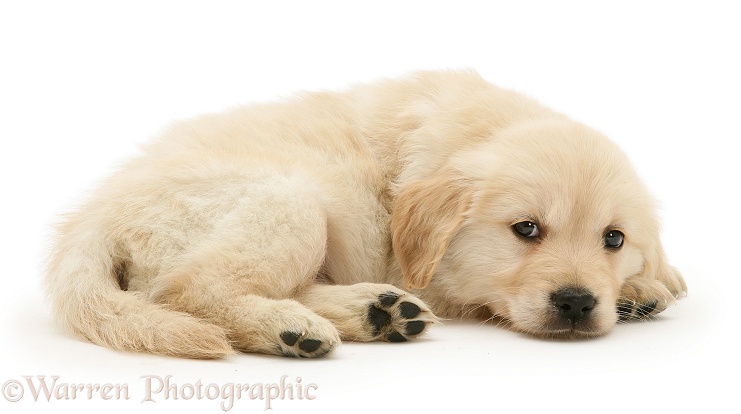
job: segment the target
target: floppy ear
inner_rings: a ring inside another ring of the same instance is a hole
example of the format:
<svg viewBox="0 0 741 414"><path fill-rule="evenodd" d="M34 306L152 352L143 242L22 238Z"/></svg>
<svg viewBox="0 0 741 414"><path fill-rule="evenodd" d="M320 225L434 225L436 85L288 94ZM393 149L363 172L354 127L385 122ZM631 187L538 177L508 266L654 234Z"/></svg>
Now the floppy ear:
<svg viewBox="0 0 741 414"><path fill-rule="evenodd" d="M403 188L397 197L392 213L391 224L393 251L400 265L404 278L405 288L423 288L428 285L453 236L457 233L465 218L471 202L473 191L470 181L456 172L445 170L430 178L413 182Z"/></svg>

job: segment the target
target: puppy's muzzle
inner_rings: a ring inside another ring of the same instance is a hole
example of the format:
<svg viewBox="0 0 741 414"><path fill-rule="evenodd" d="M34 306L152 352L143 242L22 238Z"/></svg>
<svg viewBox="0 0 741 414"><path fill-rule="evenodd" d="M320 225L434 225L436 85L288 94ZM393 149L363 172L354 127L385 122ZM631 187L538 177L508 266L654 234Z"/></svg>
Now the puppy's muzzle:
<svg viewBox="0 0 741 414"><path fill-rule="evenodd" d="M561 318L568 321L572 324L582 321L587 320L595 306L596 300L594 296L587 290L582 288L568 287L552 293L551 298L553 305Z"/></svg>

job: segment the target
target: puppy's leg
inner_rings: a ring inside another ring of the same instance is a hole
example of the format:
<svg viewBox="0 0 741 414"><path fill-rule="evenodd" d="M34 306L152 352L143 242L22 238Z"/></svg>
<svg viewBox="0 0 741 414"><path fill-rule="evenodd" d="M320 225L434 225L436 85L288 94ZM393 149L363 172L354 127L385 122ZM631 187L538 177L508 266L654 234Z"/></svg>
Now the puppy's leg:
<svg viewBox="0 0 741 414"><path fill-rule="evenodd" d="M180 264L153 282L152 299L173 309L190 313L221 327L226 331L228 340L237 350L291 356L313 357L327 354L341 340L332 323L290 298L294 291L307 284L311 284L324 259L327 238L325 213L320 205L300 187L283 185L279 182L248 191L227 214L218 219L206 239L195 248L185 254Z"/></svg>
<svg viewBox="0 0 741 414"><path fill-rule="evenodd" d="M224 328L227 333L227 338L234 348L241 351L290 356L313 357L321 356L331 351L340 341L336 328L326 319L316 314L299 303L289 299L272 299L244 293L243 283L233 280L225 282L224 278L182 277L175 282L180 284L177 293L169 292L156 298L175 309L188 312Z"/></svg>
<svg viewBox="0 0 741 414"><path fill-rule="evenodd" d="M318 314L330 320L338 330L342 339L363 342L376 341L403 342L422 334L429 325L439 321L421 300L406 292L389 284L359 283L352 285L330 285L314 284L304 289L296 296L297 300Z"/></svg>

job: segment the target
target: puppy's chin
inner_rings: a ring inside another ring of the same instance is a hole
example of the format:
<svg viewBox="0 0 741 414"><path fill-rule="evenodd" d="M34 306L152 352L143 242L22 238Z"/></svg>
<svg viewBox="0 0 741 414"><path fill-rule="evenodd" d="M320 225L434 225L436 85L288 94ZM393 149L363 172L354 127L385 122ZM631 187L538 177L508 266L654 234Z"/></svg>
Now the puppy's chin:
<svg viewBox="0 0 741 414"><path fill-rule="evenodd" d="M517 331L541 339L560 339L575 340L595 338L607 333L612 329L608 329L598 327L593 324L577 324L574 326L565 326L561 327L552 325L532 326L523 327L516 323L512 323L512 328Z"/></svg>
<svg viewBox="0 0 741 414"><path fill-rule="evenodd" d="M594 318L573 323L558 316L557 312L547 310L543 310L539 312L532 312L531 316L527 317L514 317L511 312L500 312L499 316L512 330L526 334L541 339L560 339L575 340L595 338L607 334L615 324L615 320L604 319L600 318L597 312Z"/></svg>
<svg viewBox="0 0 741 414"><path fill-rule="evenodd" d="M544 326L543 328L537 329L517 330L532 336L543 339L565 339L574 340L595 338L606 334L611 329L602 329L592 328L588 326L581 327L577 326L562 328L561 329L552 327ZM517 325L513 325L515 329L517 329Z"/></svg>

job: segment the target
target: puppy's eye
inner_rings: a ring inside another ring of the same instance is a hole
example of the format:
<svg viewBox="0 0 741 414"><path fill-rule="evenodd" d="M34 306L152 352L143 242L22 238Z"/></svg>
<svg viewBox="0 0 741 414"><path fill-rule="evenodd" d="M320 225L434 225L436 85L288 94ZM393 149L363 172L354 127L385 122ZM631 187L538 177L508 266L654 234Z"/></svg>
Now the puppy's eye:
<svg viewBox="0 0 741 414"><path fill-rule="evenodd" d="M617 230L611 230L606 233L604 237L604 244L607 248L616 249L620 248L624 241L624 234Z"/></svg>
<svg viewBox="0 0 741 414"><path fill-rule="evenodd" d="M539 236L540 232L539 228L537 224L531 221L524 221L516 223L512 226L513 230L519 235L526 238L534 238Z"/></svg>

